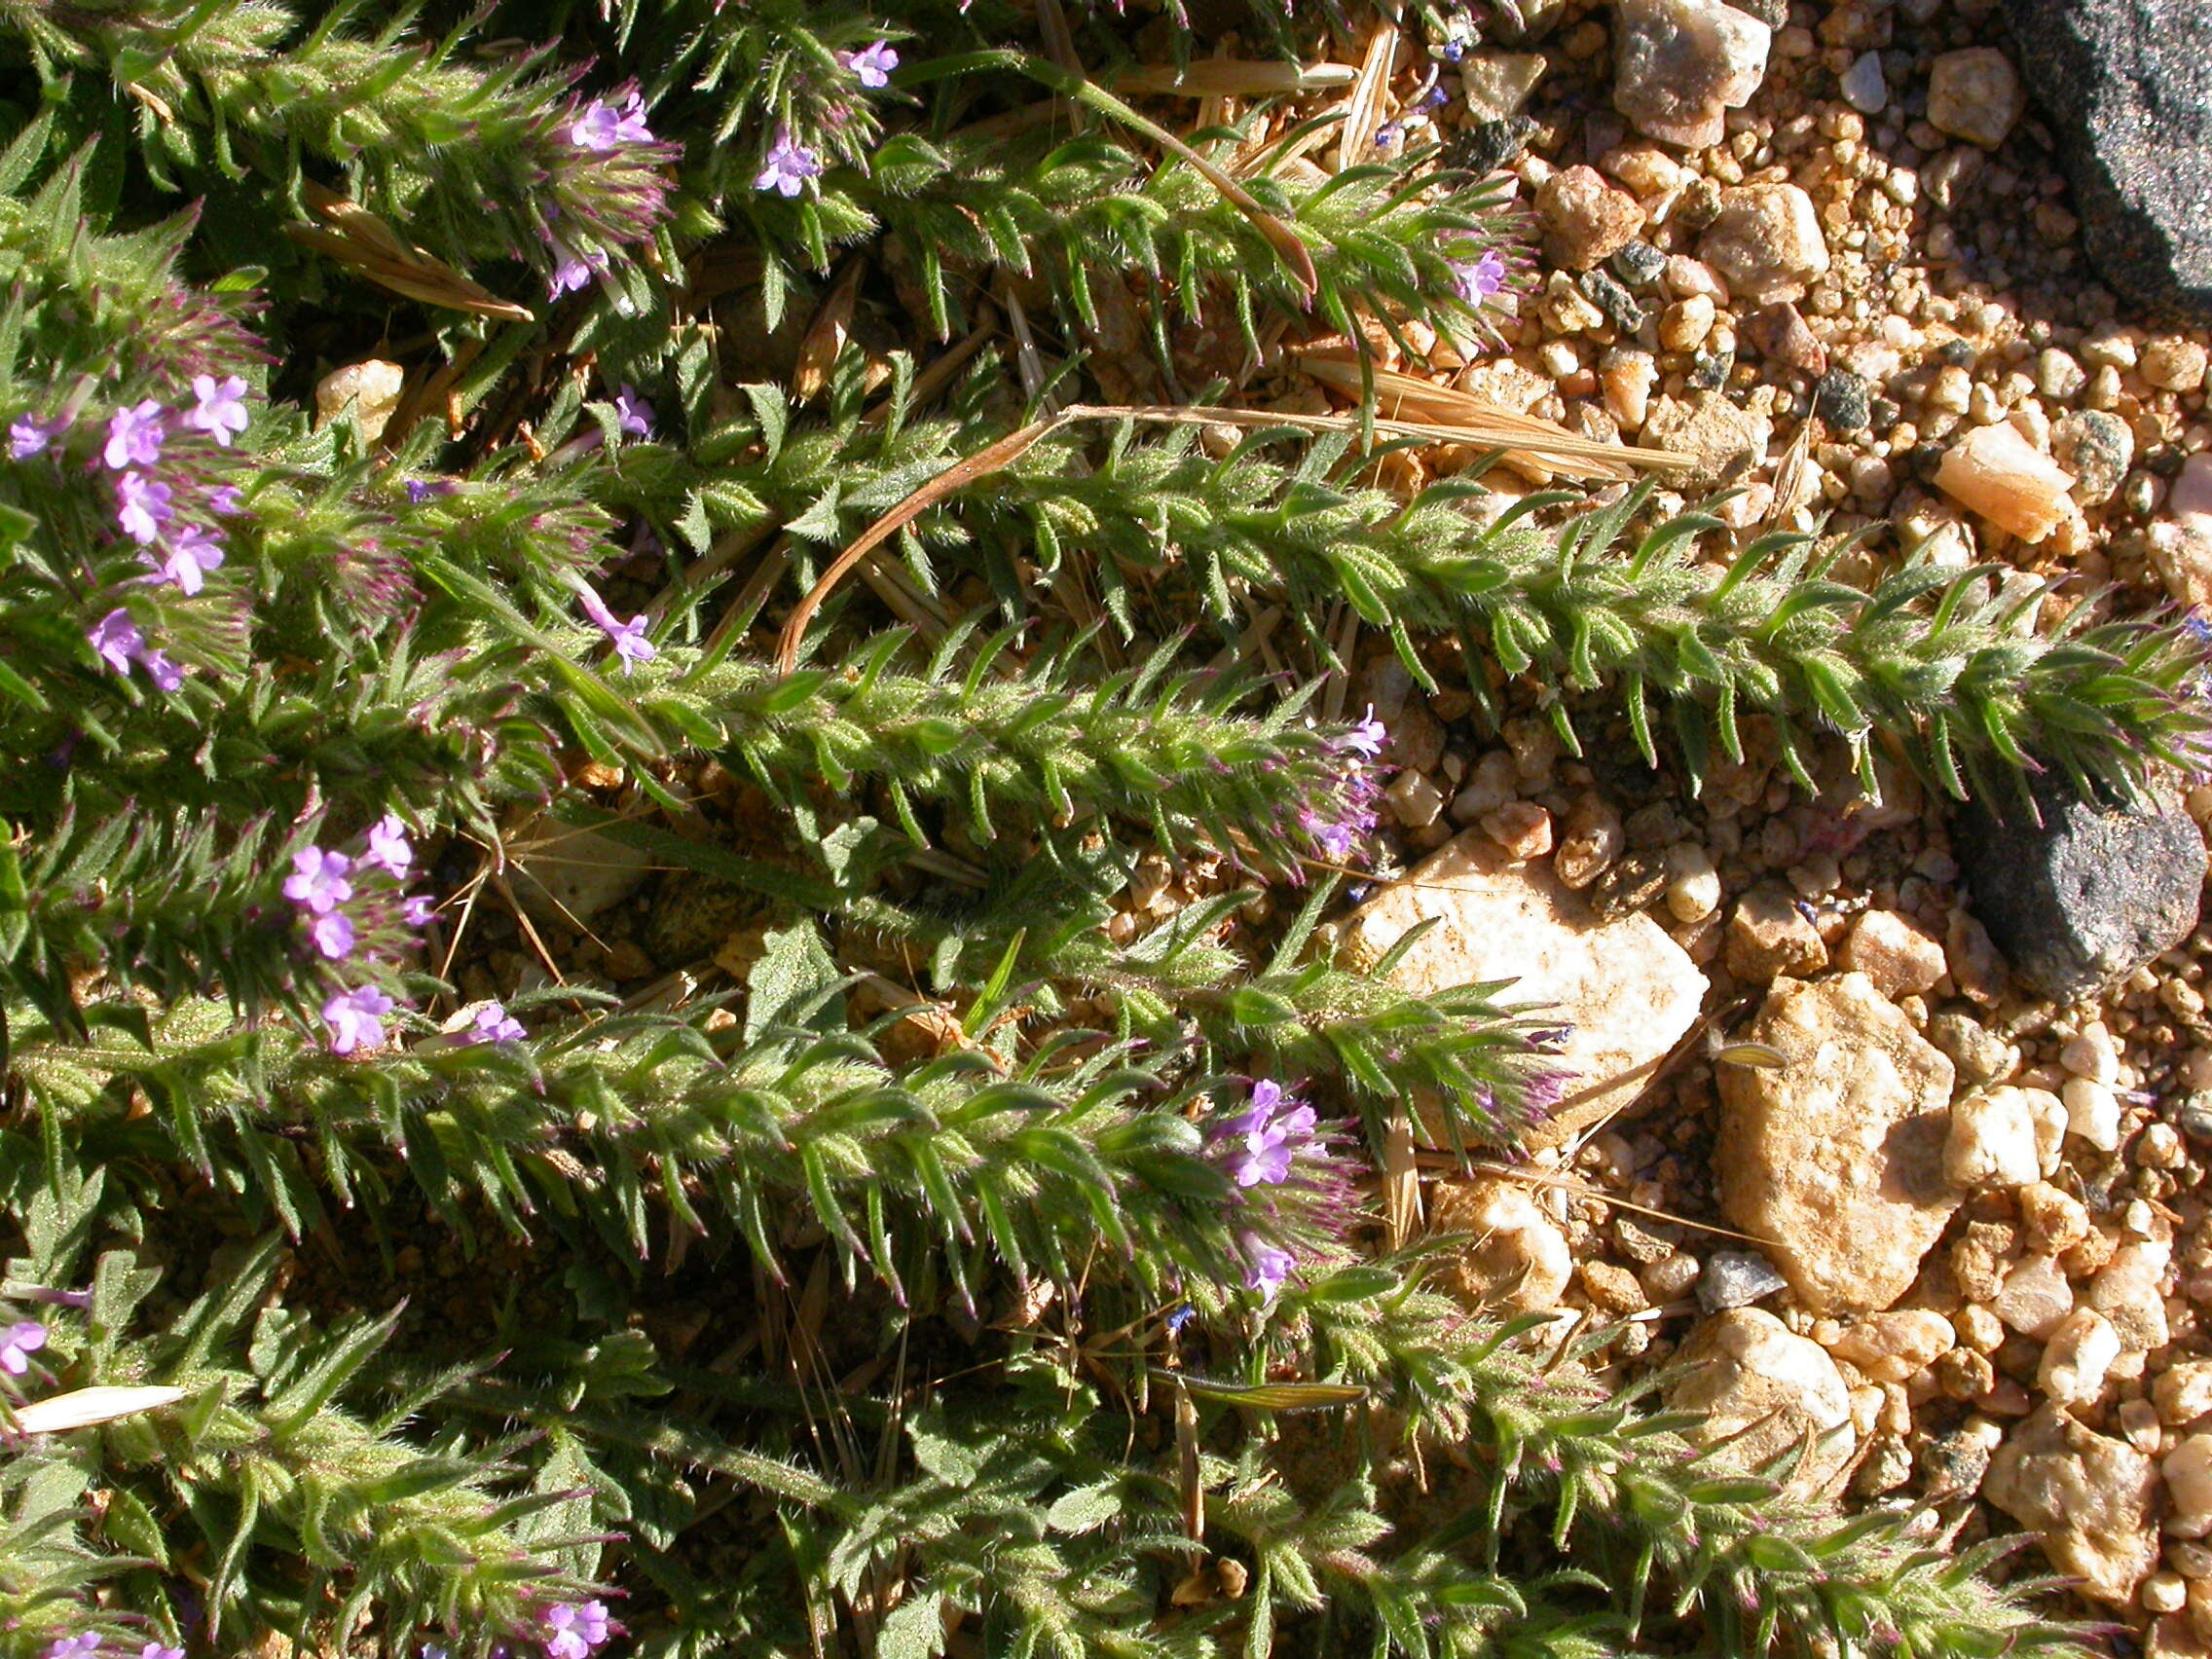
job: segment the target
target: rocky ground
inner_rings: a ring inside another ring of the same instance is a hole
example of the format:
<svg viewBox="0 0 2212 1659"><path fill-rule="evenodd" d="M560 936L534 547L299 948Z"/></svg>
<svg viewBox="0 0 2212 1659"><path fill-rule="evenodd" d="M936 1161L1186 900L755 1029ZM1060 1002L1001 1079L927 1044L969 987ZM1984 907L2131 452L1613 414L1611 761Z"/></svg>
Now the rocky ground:
<svg viewBox="0 0 2212 1659"><path fill-rule="evenodd" d="M1532 710L1486 744L1456 689L1423 699L1382 643L1349 691L1391 726L1389 809L1409 871L1337 925L1346 950L1376 956L1418 919L1442 919L1396 971L1425 986L1512 977L1569 1022L1566 1058L1586 1080L1529 1164L1428 1185L1425 1225L1472 1234L1456 1273L1469 1300L1621 1324L1610 1353L1627 1373L1679 1361L1673 1389L1747 1460L1803 1449L1796 1480L1861 1500L1912 1506L1939 1545L2026 1529L2091 1605L2159 1655L2212 1648L2212 1034L2202 986L2212 932L2197 925L2212 790L2181 777L2162 814L2103 809L2044 790L2045 827L1950 812L1899 774L1872 803L1839 765L1809 799L1759 746L1694 799L1602 722L1574 760ZM2158 126L2212 107L2212 18L2180 5L2120 6L1915 0L1722 6L1710 0L1528 1L1470 19L1434 120L1454 144L1513 170L1541 229L1541 265L1506 352L1466 365L1392 364L1593 436L1691 453L1698 470L1670 487L1685 502L1732 486L1723 515L1739 529L1867 529L1862 574L1912 557L2064 579L2022 625L2048 626L2077 607L2212 601L2212 432L2205 411L2212 146Z"/></svg>

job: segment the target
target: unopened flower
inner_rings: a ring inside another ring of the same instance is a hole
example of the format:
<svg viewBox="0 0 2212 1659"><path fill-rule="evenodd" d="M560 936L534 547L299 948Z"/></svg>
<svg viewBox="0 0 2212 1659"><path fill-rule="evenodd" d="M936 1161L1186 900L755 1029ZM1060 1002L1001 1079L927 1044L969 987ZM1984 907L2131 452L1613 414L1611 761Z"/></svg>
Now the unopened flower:
<svg viewBox="0 0 2212 1659"><path fill-rule="evenodd" d="M119 410L110 417L103 456L106 465L115 471L134 466L151 466L159 461L166 430L163 409L157 401L147 398L132 408Z"/></svg>
<svg viewBox="0 0 2212 1659"><path fill-rule="evenodd" d="M608 1610L603 1603L596 1600L580 1605L563 1604L547 1608L542 1619L542 1638L549 1659L588 1659L588 1654L608 1640Z"/></svg>
<svg viewBox="0 0 2212 1659"><path fill-rule="evenodd" d="M645 636L646 620L644 614L635 615L626 622L617 619L598 594L583 586L580 590L581 603L588 616L608 638L624 666L625 677L629 675L635 663L651 659L657 654L656 648Z"/></svg>
<svg viewBox="0 0 2212 1659"><path fill-rule="evenodd" d="M649 403L638 395L630 385L626 384L619 387L615 402L619 430L626 434L647 438L651 436L655 411Z"/></svg>
<svg viewBox="0 0 2212 1659"><path fill-rule="evenodd" d="M1295 1264L1292 1254L1270 1243L1253 1234L1240 1234L1240 1243L1245 1253L1247 1264L1243 1281L1245 1288L1262 1294L1264 1303L1272 1304Z"/></svg>
<svg viewBox="0 0 2212 1659"><path fill-rule="evenodd" d="M405 881L412 866L414 852L403 822L395 815L388 813L368 830L362 863L382 867L397 880Z"/></svg>
<svg viewBox="0 0 2212 1659"><path fill-rule="evenodd" d="M364 986L331 996L322 1007L322 1016L330 1028L329 1048L340 1056L364 1048L379 1048L386 1038L381 1019L394 1008L393 999L374 987Z"/></svg>
<svg viewBox="0 0 2212 1659"><path fill-rule="evenodd" d="M135 470L122 473L116 484L116 518L123 531L142 546L156 541L171 514L172 488Z"/></svg>
<svg viewBox="0 0 2212 1659"><path fill-rule="evenodd" d="M327 960L343 960L351 954L355 940L355 930L350 918L341 911L333 910L314 917L309 928L310 938L317 952Z"/></svg>
<svg viewBox="0 0 2212 1659"><path fill-rule="evenodd" d="M888 87L890 74L899 66L899 54L886 41L879 41L859 52L842 55L843 63L865 89L876 90Z"/></svg>
<svg viewBox="0 0 2212 1659"><path fill-rule="evenodd" d="M198 595L203 586L205 572L224 564L224 552L215 537L202 526L188 526L167 544L158 565L161 574L177 585L186 596Z"/></svg>
<svg viewBox="0 0 2212 1659"><path fill-rule="evenodd" d="M628 143L652 143L653 137L644 121L642 96L633 92L618 110L602 99L595 99L570 128L570 139L577 148L600 153L610 153Z"/></svg>
<svg viewBox="0 0 2212 1659"><path fill-rule="evenodd" d="M30 459L44 452L59 428L58 424L47 424L25 414L12 422L9 430L11 459L18 461Z"/></svg>
<svg viewBox="0 0 2212 1659"><path fill-rule="evenodd" d="M127 611L119 607L107 613L88 633L88 642L112 671L120 675L128 675L132 660L144 650L144 638Z"/></svg>
<svg viewBox="0 0 2212 1659"><path fill-rule="evenodd" d="M756 178L755 188L761 191L776 191L787 198L796 198L801 192L806 180L817 176L824 170L821 161L807 149L793 142L788 131L779 131L775 142L767 154L764 166Z"/></svg>
<svg viewBox="0 0 2212 1659"><path fill-rule="evenodd" d="M234 435L243 432L250 422L243 400L249 387L242 378L232 376L218 382L211 375L195 376L192 384L198 402L185 418L188 424L209 434L220 446L228 447Z"/></svg>
<svg viewBox="0 0 2212 1659"><path fill-rule="evenodd" d="M1376 129L1373 138L1374 147L1380 150L1392 148L1397 144L1402 134L1402 129L1399 123L1387 122L1380 125Z"/></svg>
<svg viewBox="0 0 2212 1659"><path fill-rule="evenodd" d="M495 1001L486 1004L476 1014L466 1035L469 1043L494 1043L519 1041L527 1036L526 1028L508 1013L500 1003Z"/></svg>
<svg viewBox="0 0 2212 1659"><path fill-rule="evenodd" d="M1456 296L1470 306L1479 304L1499 292L1505 283L1507 269L1502 256L1494 249L1489 249L1476 261L1448 261Z"/></svg>
<svg viewBox="0 0 2212 1659"><path fill-rule="evenodd" d="M0 1372L18 1377L25 1373L29 1364L28 1355L45 1346L49 1333L44 1325L35 1321L18 1321L0 1331Z"/></svg>
<svg viewBox="0 0 2212 1659"><path fill-rule="evenodd" d="M348 878L352 868L352 861L345 855L307 847L293 856L294 873L285 879L282 890L285 897L316 915L325 914L353 898L353 886Z"/></svg>

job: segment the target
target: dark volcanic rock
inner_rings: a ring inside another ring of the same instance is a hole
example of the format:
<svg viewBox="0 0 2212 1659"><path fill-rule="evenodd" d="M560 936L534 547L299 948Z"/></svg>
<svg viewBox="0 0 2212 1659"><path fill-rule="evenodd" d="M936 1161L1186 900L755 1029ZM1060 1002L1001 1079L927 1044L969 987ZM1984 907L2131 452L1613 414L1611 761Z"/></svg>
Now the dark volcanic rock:
<svg viewBox="0 0 2212 1659"><path fill-rule="evenodd" d="M2176 943L2195 927L2207 864L2204 842L2195 825L2181 811L2124 807L2082 799L2058 774L2045 774L2033 787L2044 823L2033 824L2023 804L2010 803L2001 823L1978 803L1964 808L1953 824L1952 841L1970 891L1972 908L2023 985L2060 1003L2095 993Z"/></svg>
<svg viewBox="0 0 2212 1659"><path fill-rule="evenodd" d="M2048 115L2083 223L2083 242L2108 283L2137 303L2175 320L2212 324L2212 8L2202 0L2005 0L2005 10L2027 87Z"/></svg>

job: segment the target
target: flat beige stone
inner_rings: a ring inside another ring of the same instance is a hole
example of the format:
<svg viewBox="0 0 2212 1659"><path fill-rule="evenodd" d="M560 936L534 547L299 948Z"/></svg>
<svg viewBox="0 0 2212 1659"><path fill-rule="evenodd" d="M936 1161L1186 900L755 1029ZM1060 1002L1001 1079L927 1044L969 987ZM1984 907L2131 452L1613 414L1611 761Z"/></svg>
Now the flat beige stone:
<svg viewBox="0 0 2212 1659"><path fill-rule="evenodd" d="M1422 995L1480 981L1513 980L1504 1001L1548 1005L1570 1029L1561 1063L1582 1080L1568 1091L1597 1090L1528 1132L1532 1145L1556 1144L1633 1101L1650 1081L1649 1067L1672 1050L1697 1017L1708 981L1686 953L1649 917L1639 913L1603 922L1590 917L1584 899L1562 885L1547 864L1513 864L1489 836L1470 830L1444 846L1412 871L1410 884L1389 889L1353 912L1344 925L1342 957L1352 968L1372 967L1414 926L1433 916L1438 924L1415 942L1389 976L1395 983Z"/></svg>

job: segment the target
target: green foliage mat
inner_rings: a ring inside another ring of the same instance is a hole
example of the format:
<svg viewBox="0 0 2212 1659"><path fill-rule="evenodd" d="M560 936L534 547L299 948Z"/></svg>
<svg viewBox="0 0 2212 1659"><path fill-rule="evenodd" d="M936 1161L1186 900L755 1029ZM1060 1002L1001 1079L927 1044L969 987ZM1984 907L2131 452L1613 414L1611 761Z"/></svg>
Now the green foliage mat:
<svg viewBox="0 0 2212 1659"><path fill-rule="evenodd" d="M1835 579L1837 549L1773 537L1732 553L1716 521L1546 495L1497 515L1474 473L1397 496L1374 483L1395 437L1369 420L1220 422L1281 345L1374 328L1479 349L1486 310L1527 271L1497 189L1451 166L1417 109L1334 175L1307 159L1343 109L1247 100L1239 129L1188 133L1190 100L1118 94L1123 70L1208 59L1223 24L1077 6L705 0L407 6L246 0L0 0L0 1177L8 1220L0 1651L26 1654L1209 1654L2018 1653L2073 1649L2035 1583L1999 1588L1983 1556L1920 1552L1898 1515L1843 1519L1695 1455L1693 1428L1590 1382L1589 1343L1472 1315L1431 1289L1433 1256L1380 1247L1369 1173L1405 1121L1456 1150L1503 1142L1562 1088L1541 1017L1494 984L1419 998L1332 964L1313 939L1372 852L1380 729L1319 717L1344 617L1388 635L1419 681L1456 659L1481 716L1611 700L1648 757L1700 780L1756 719L1800 780L1821 745L1960 793L2009 789L2031 764L2128 786L2201 740L2200 640L2087 608L2046 634L1985 572L1901 568L1868 593ZM722 903L746 945L616 1000L588 929L510 917L534 849L645 861ZM1259 68L1361 55L1344 18L1236 18ZM380 355L407 370L394 409L372 391L310 424L324 374ZM1407 14L1408 38L1448 66L1468 19ZM1154 911L1117 902L1164 867L1190 902Z"/></svg>

